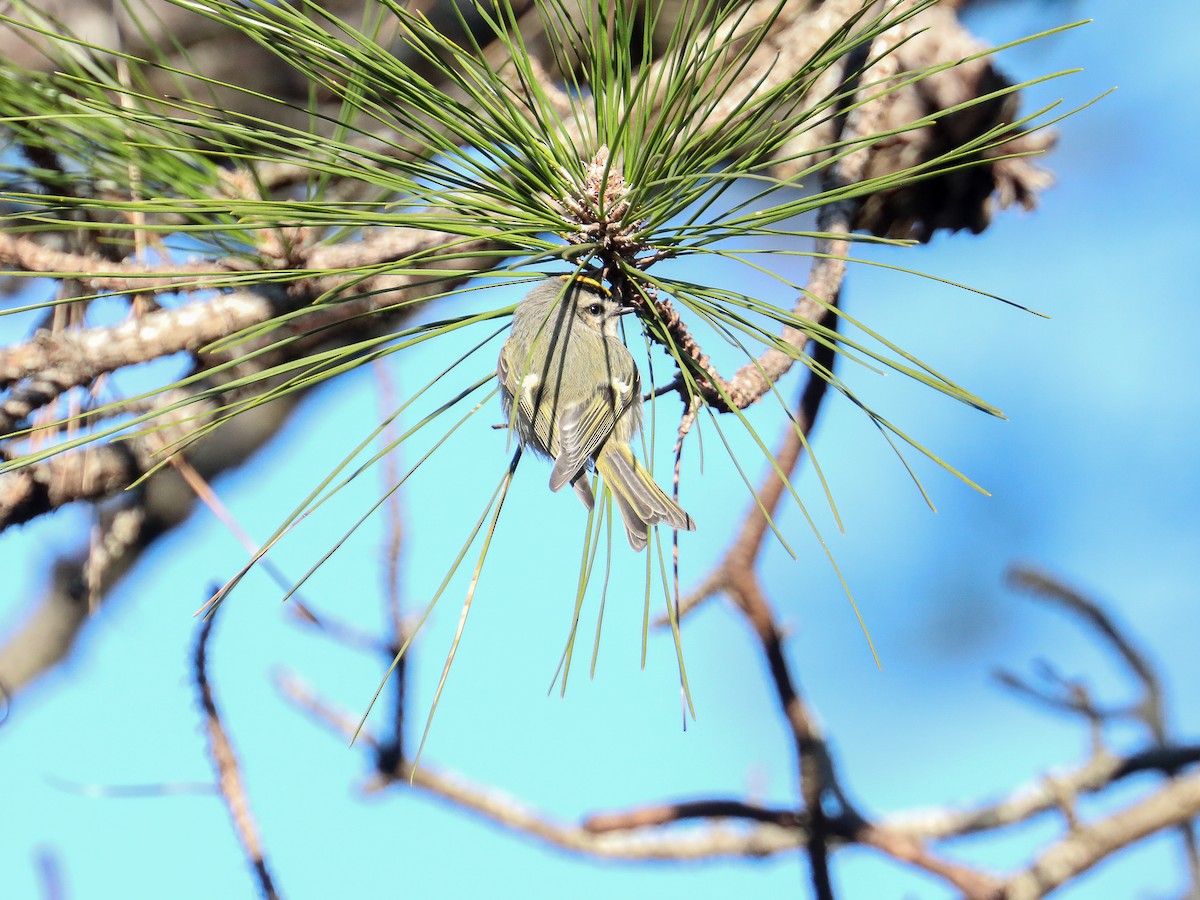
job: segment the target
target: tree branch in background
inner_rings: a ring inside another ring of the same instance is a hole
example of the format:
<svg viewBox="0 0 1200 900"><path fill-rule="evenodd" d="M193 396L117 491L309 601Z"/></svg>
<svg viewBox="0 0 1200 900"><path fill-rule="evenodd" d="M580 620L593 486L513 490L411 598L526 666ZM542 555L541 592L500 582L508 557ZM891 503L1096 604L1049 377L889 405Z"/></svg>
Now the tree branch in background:
<svg viewBox="0 0 1200 900"><path fill-rule="evenodd" d="M201 395L215 384L205 379L185 389L159 394L135 410L160 427L123 441L70 451L23 469L0 473L0 531L75 502L98 502L120 497L116 507L98 514L99 537L82 550L62 554L54 567L54 578L21 627L0 642L0 682L17 692L69 653L91 610L99 606L108 592L153 543L189 516L195 496L169 467L159 468L136 492L126 489L165 461L164 450L185 439L229 403L243 403L248 407L223 425L218 437L188 444L182 455L208 481L249 459L276 434L306 393L287 393L265 404L253 405L252 400L279 382L259 381L251 390L204 400ZM0 351L3 360L30 356L38 346L53 347L57 358L92 377L110 369L114 347L132 364L154 358L154 350L201 347L225 321L225 337L269 320L283 308L300 309L334 287L326 277L281 301L243 290L184 308L151 313L149 326L134 320L79 342L75 332L39 333L32 343ZM354 286L365 295L308 313L289 322L285 343L275 332L239 346L237 353L208 353L195 358L194 375L228 362L236 365L213 376L217 382L304 358L323 344L360 339L382 332L418 310L422 298L447 289L451 282L421 284L417 277L382 274ZM437 240L432 235L398 235L391 232L344 250L312 251L316 262L342 262L367 255L381 267L398 253L415 252ZM439 263L441 271L469 271L483 262L473 255L489 249L485 242L463 243L464 257ZM168 338L146 338L163 333L154 321L182 319L190 326ZM95 350L72 361L68 348L82 344ZM123 331L139 337L121 342ZM179 403L175 413L159 412ZM260 355L243 359L257 347ZM0 403L0 419L9 409Z"/></svg>
<svg viewBox="0 0 1200 900"><path fill-rule="evenodd" d="M250 810L248 797L237 759L218 710L207 670L209 640L216 622L218 610L214 610L199 626L194 656L194 678L202 711L210 756L220 793L226 804L235 833L251 865L263 896L271 900L277 900L278 896L265 857L256 823Z"/></svg>
<svg viewBox="0 0 1200 900"><path fill-rule="evenodd" d="M821 846L813 865L828 865L828 855L851 844L871 847L899 863L919 869L973 900L1009 900L1041 896L1150 835L1186 824L1200 814L1200 775L1181 773L1200 764L1200 744L1169 743L1122 756L1102 748L1078 769L1014 787L1001 800L970 809L943 808L896 812L868 819L846 800L827 744L815 725L811 710L798 696L769 607L753 598L749 606L776 692L781 716L801 759L803 809L768 808L741 798L713 797L666 802L652 801L632 808L583 815L578 825L558 821L520 800L427 763L416 768L379 748L399 744L398 734L363 731L359 739L372 754L377 768L362 789L371 793L391 788L420 790L500 827L566 850L595 858L631 861L751 858L806 849L812 861L814 840L820 835ZM1094 822L1075 822L1065 837L1049 845L1026 867L1007 874L986 872L948 859L930 849L966 836L1005 831L1048 813L1076 814L1064 805L1080 794L1102 794L1130 775L1155 771L1174 778L1152 794ZM280 673L276 682L285 700L344 740L354 735L359 717L334 707L295 673ZM354 652L378 653L358 638L346 641L336 625L322 631ZM836 808L823 813L819 830L811 815L817 787ZM814 890L830 892L828 871L814 875ZM679 823L691 823L685 834L675 833ZM402 718L395 717L387 728L398 728Z"/></svg>
<svg viewBox="0 0 1200 900"><path fill-rule="evenodd" d="M1047 574L1028 567L1019 567L1010 570L1010 582L1044 601L1060 605L1096 634L1117 656L1141 688L1141 698L1131 711L1132 716L1141 722L1158 748L1166 750L1169 731L1161 681L1144 651L1139 650L1125 633L1098 604ZM1200 897L1200 845L1192 813L1179 820L1178 829L1188 866L1191 893ZM1187 788L1178 788L1183 800L1174 795L1158 807L1138 812L1141 817L1166 812L1187 812ZM1092 864L1111 851L1101 852L1104 842L1100 835L1089 848L1098 854ZM1063 857L1072 855L1072 849L1064 849L1049 866L1064 866ZM1024 683L1008 672L1009 684L1025 687ZM1086 691L1074 690L1069 702L1075 702L1081 694L1086 700ZM1093 721L1102 722L1111 717L1091 714ZM1164 773L1174 778L1178 770L1164 767ZM1083 847L1077 844L1074 851L1081 854Z"/></svg>

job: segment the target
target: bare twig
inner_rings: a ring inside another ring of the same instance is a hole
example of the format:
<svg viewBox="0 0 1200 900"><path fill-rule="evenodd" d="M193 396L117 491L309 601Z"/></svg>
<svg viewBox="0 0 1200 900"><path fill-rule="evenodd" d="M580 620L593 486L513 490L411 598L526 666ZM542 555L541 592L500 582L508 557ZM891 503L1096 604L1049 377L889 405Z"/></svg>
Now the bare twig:
<svg viewBox="0 0 1200 900"><path fill-rule="evenodd" d="M558 822L546 814L514 798L424 763L414 770L405 762L396 771L380 772L363 788L369 792L410 785L504 828L572 852L600 858L633 861L664 860L692 860L755 857L796 849L798 845L796 830L773 824L763 824L751 829L735 829L716 823L703 831L684 834L658 834L641 831L608 833L592 831L585 826ZM322 701L301 679L288 674L277 681L286 698L347 741L357 729L357 718ZM381 746L378 737L363 730L358 737L373 747Z"/></svg>
<svg viewBox="0 0 1200 900"><path fill-rule="evenodd" d="M681 614L724 588L732 569L750 569L760 550L764 536L817 417L827 391L827 381L814 373L820 370L832 372L837 357L829 341L814 345L812 369L794 421L786 427L782 445L774 457L780 473L771 470L758 494L758 502L750 508L737 539L721 563L681 605ZM837 317L830 311L837 305L849 251L848 236L860 207L860 200L847 199L827 204L818 214L818 231L826 235L819 241L805 290L798 299L793 315L836 330ZM773 347L742 368L724 387L738 407L753 402L790 369L795 357ZM886 97L859 106L846 117L841 138L849 143L875 132L888 106ZM823 174L823 189L831 190L858 182L869 163L873 148L863 147L843 158ZM873 53L877 60L862 77L870 83L884 81L895 74L895 54L884 52L887 46L903 40L909 31L898 25L896 32L879 39ZM799 351L809 343L806 332L787 326L781 337Z"/></svg>
<svg viewBox="0 0 1200 900"><path fill-rule="evenodd" d="M1124 662L1143 688L1143 696L1139 706L1139 714L1153 736L1160 741L1164 739L1166 727L1161 683L1146 655L1135 647L1127 635L1116 625L1111 616L1096 603L1049 575L1029 567L1017 566L1010 570L1009 577L1011 583L1049 602L1055 603L1075 615L1107 643Z"/></svg>
<svg viewBox="0 0 1200 900"><path fill-rule="evenodd" d="M207 647L217 617L215 609L213 614L204 619L199 628L194 657L194 677L202 710L205 718L205 729L208 737L210 758L217 776L217 783L230 815L234 830L252 867L263 895L270 900L277 900L278 896L267 865L257 827L250 810L248 798L235 754L220 716L207 672Z"/></svg>
<svg viewBox="0 0 1200 900"><path fill-rule="evenodd" d="M0 233L0 265L32 273L60 273L60 277L71 277L87 288L95 291L144 292L205 289L215 283L228 283L234 272L227 264L193 261L182 267L166 267L114 260L96 255L63 251L45 246L30 238L17 234Z"/></svg>
<svg viewBox="0 0 1200 900"><path fill-rule="evenodd" d="M358 733L355 743L364 742L367 747L377 748L380 744L374 733L366 729L359 731L357 718L325 701L301 678L290 670L280 669L273 673L275 685L282 695L289 701L333 732L351 738Z"/></svg>
<svg viewBox="0 0 1200 900"><path fill-rule="evenodd" d="M135 491L125 491L119 499L100 512L101 536L82 551L65 549L51 567L52 575L43 594L35 600L27 617L0 644L0 680L15 694L68 655L89 619L90 586L95 586L101 598L105 597L154 542L188 517L195 503L195 494L173 468L166 466ZM240 415L219 442L200 442L187 458L208 481L244 459L274 434L298 397L294 396L259 406ZM0 499L14 477L22 473L0 474Z"/></svg>
<svg viewBox="0 0 1200 900"><path fill-rule="evenodd" d="M65 887L60 855L53 847L41 846L35 850L35 859L41 890L39 896L41 900L66 900L67 894Z"/></svg>
<svg viewBox="0 0 1200 900"><path fill-rule="evenodd" d="M374 654L383 654L387 652L388 641L368 629L353 626L341 620L316 611L313 607L293 596L286 605L287 613L292 620L306 627L311 628L341 646L349 649L365 651Z"/></svg>
<svg viewBox="0 0 1200 900"><path fill-rule="evenodd" d="M392 704L389 734L377 752L376 767L382 771L396 771L402 768L405 760L404 731L409 667L411 663L412 648L400 653L410 635L404 621L400 571L400 558L404 536L399 494L392 491L386 505L386 534L383 558L383 589L388 627L388 637L382 655L384 664L396 666L392 674ZM389 417L397 404L397 394L394 383L387 370L380 366L376 369L381 417ZM381 475L384 490L389 491L399 480L398 450L394 449L384 457ZM381 435L382 444L395 448L397 436L393 421Z"/></svg>
<svg viewBox="0 0 1200 900"><path fill-rule="evenodd" d="M998 900L1001 883L998 878L959 864L953 863L931 854L922 841L900 831L876 825L861 828L856 835L856 839L863 844L874 848L899 861L907 863L944 880L961 892L965 900Z"/></svg>
<svg viewBox="0 0 1200 900"><path fill-rule="evenodd" d="M1159 747L1165 747L1168 730L1165 705L1161 680L1145 653L1134 646L1130 638L1098 604L1049 575L1028 567L1014 567L1010 572L1010 581L1048 601L1057 603L1077 616L1107 643L1125 664L1142 688L1141 699L1130 709L1111 712L1107 716L1120 715L1134 717L1142 722ZM1179 832L1188 866L1192 892L1200 898L1200 843L1197 839L1195 824L1189 820L1180 823ZM1099 741L1099 730L1105 718L1092 717L1095 740ZM1081 688L1069 691L1071 700L1079 700ZM1084 711L1092 708L1089 698ZM1043 697L1048 703L1051 698Z"/></svg>
<svg viewBox="0 0 1200 900"><path fill-rule="evenodd" d="M1200 762L1200 745L1182 745L1166 748L1151 748L1122 757L1107 750L1096 754L1082 766L1070 772L1036 779L1028 784L1016 787L1003 799L973 808L959 810L945 809L918 811L888 817L877 824L898 832L933 841L990 831L1011 826L1059 808L1062 796L1099 793L1120 780L1137 773L1152 771L1165 773Z"/></svg>
<svg viewBox="0 0 1200 900"><path fill-rule="evenodd" d="M1130 824L1118 815L1098 823L1078 825L1085 838L1068 837L1029 868L1007 880L934 855L926 842L1009 826L1060 807L1078 794L1098 792L1133 774L1148 771L1175 773L1200 761L1200 745L1154 747L1123 757L1102 751L1073 774L1041 779L995 804L973 810L938 810L866 822L843 797L829 752L810 712L796 693L775 624L755 584L733 581L760 636L780 701L796 741L801 762L805 811L766 808L734 799L716 798L661 804L589 816L578 826L559 822L518 801L424 765L415 771L403 761L395 768L379 768L367 791L408 783L487 818L495 824L578 853L604 858L635 859L692 859L785 852L811 845L820 833L823 852L852 843L865 845L944 880L971 900L1040 895L1004 893L1055 884L1142 837L1184 821L1200 801L1200 794L1192 786L1129 808ZM354 734L356 718L329 705L297 678L281 678L280 687L295 704L342 736ZM669 833L670 826L690 819L707 823L703 831L684 841ZM749 829L727 829L730 819L757 823ZM837 800L842 810L827 814L821 800ZM820 808L824 822L819 833L809 810ZM377 736L365 734L369 746L380 747Z"/></svg>
<svg viewBox="0 0 1200 900"><path fill-rule="evenodd" d="M709 799L639 807L633 810L593 813L584 820L583 828L597 833L667 825L692 819L712 819L733 818L751 821L771 823L786 828L807 829L806 817L794 810L764 808L737 799Z"/></svg>
<svg viewBox="0 0 1200 900"><path fill-rule="evenodd" d="M295 338L315 334L322 343L334 339L340 329L346 340L364 329L363 317L402 308L411 313L425 296L450 287L451 281L411 274L391 274L383 269L391 261L424 253L453 241L462 258L438 264L441 270L469 272L491 245L484 241L461 242L441 233L391 229L370 234L362 241L334 247L303 247L290 285L233 291L176 308L162 308L113 326L38 332L31 341L0 349L0 388L15 387L0 404L0 438L10 433L33 412L73 387L88 384L104 373L186 351L195 353L220 338L227 338L286 313L302 309L320 296L353 290L356 296L328 308L313 310L252 343L259 348L284 337ZM380 273L365 278L318 274L364 266L380 267ZM199 368L206 368L229 359L229 354L208 354ZM315 342L310 339L288 349L294 359ZM370 329L381 330L386 318L377 316L369 322ZM307 266L314 275L302 277Z"/></svg>
<svg viewBox="0 0 1200 900"><path fill-rule="evenodd" d="M1065 837L1045 850L1029 868L1009 879L1004 887L1004 900L1030 900L1041 897L1091 868L1109 856L1157 832L1189 822L1200 814L1200 775L1191 775L1171 782L1149 797L1095 822L1075 828Z"/></svg>

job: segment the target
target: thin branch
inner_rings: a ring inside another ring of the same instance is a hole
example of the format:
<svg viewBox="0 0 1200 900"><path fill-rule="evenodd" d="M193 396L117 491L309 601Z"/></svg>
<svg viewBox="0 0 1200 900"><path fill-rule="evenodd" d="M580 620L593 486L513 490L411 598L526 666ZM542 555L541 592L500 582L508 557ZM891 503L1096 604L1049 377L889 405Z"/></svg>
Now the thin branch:
<svg viewBox="0 0 1200 900"><path fill-rule="evenodd" d="M965 810L937 809L890 816L878 823L882 827L923 839L936 841L1004 828L1026 821L1038 815L1059 809L1064 796L1100 793L1115 783L1132 775L1147 772L1169 773L1200 763L1200 745L1184 745L1150 748L1125 756L1106 751L1097 752L1087 763L1071 772L1042 778L1015 788L1006 797L994 802Z"/></svg>
<svg viewBox="0 0 1200 900"><path fill-rule="evenodd" d="M359 628L341 620L316 611L308 604L293 596L285 606L288 615L293 621L310 628L341 646L349 649L366 651L372 654L387 654L389 645L387 640L364 628Z"/></svg>
<svg viewBox="0 0 1200 900"><path fill-rule="evenodd" d="M391 492L385 507L385 545L383 555L383 592L388 635L382 655L385 665L394 665L391 718L388 737L377 752L376 767L381 771L394 771L402 767L405 759L404 729L407 709L408 676L413 650L400 654L411 635L404 621L400 566L400 559L405 534L399 493ZM388 417L398 404L396 386L386 367L376 366L381 419ZM398 449L394 449L384 457L381 474L382 489L388 491L400 480ZM383 446L397 447L396 425L393 419L380 437Z"/></svg>
<svg viewBox="0 0 1200 900"><path fill-rule="evenodd" d="M107 598L112 589L156 541L186 519L196 503L195 495L173 467L164 467L135 491L121 490L118 498L100 511L100 537L81 550L66 548L50 566L52 574L42 595L36 599L26 619L0 642L0 679L14 694L68 656L90 618L88 609L93 597ZM227 428L221 441L199 442L188 454L188 460L205 479L210 480L242 462L275 434L300 397L291 396L247 410L236 419L236 427ZM0 475L0 501L7 502L6 491L22 483L19 472ZM35 486L38 491L54 492L52 460L43 483Z"/></svg>
<svg viewBox="0 0 1200 900"><path fill-rule="evenodd" d="M1143 688L1143 697L1139 707L1141 717L1154 737L1161 741L1165 739L1166 727L1161 683L1146 655L1135 647L1127 635L1116 625L1111 616L1096 603L1048 574L1029 567L1016 566L1009 571L1009 580L1015 586L1021 588L1046 601L1055 603L1074 615L1105 641L1121 658Z"/></svg>
<svg viewBox="0 0 1200 900"><path fill-rule="evenodd" d="M36 378L39 389L34 397L9 397L0 408L0 435L6 434L33 411L72 387L88 384L101 374L185 351L196 351L211 342L267 320L290 307L279 292L235 291L204 302L191 303L176 309L160 309L114 326L37 332L29 342L0 348L0 389L25 379Z"/></svg>
<svg viewBox="0 0 1200 900"><path fill-rule="evenodd" d="M729 591L746 616L759 638L782 712L791 729L797 760L801 795L810 825L807 846L815 895L821 900L833 897L828 865L829 822L824 803L825 797L833 794L837 782L831 756L813 712L797 691L784 654L782 636L759 584L755 570L748 568L730 572ZM846 809L847 814L854 814L852 810ZM839 787L835 795L842 795Z"/></svg>
<svg viewBox="0 0 1200 900"><path fill-rule="evenodd" d="M35 850L35 859L38 880L41 888L39 895L40 900L66 900L68 895L65 886L60 855L54 848L42 845Z"/></svg>
<svg viewBox="0 0 1200 900"><path fill-rule="evenodd" d="M667 825L693 819L715 819L730 818L774 824L780 827L807 830L806 816L791 809L767 808L739 800L715 798L640 807L630 810L594 813L583 820L583 828L598 833Z"/></svg>
<svg viewBox="0 0 1200 900"><path fill-rule="evenodd" d="M968 811L938 810L866 822L843 797L827 748L808 710L797 695L782 650L781 638L763 598L754 596L754 585L746 595L748 614L761 637L780 699L800 750L806 810L821 808L824 820L823 846L831 850L852 843L868 846L944 880L972 900L1001 897L1006 881L930 853L925 842L1005 827L1061 807L1065 800L1083 792L1096 793L1137 772L1175 773L1200 761L1200 745L1153 747L1124 757L1101 752L1076 772L1019 789L998 803ZM560 822L521 802L427 766L415 771L403 762L394 769L380 769L366 790L379 790L408 783L480 815L501 826L569 850L601 858L640 859L694 859L791 851L811 844L816 833L810 813L767 808L733 799L717 798L662 804L589 816L578 826ZM1137 825L1115 837L1112 832L1117 819L1083 827L1090 836L1081 842L1070 838L1011 881L1019 888L1030 879L1061 878L1066 864L1086 866L1153 831L1172 826L1192 809L1187 791L1172 795L1185 811L1171 811L1163 798L1143 811L1141 804L1132 808ZM357 718L330 706L297 678L289 676L279 683L290 701L340 735L350 737L357 726ZM654 833L687 820L700 820L707 827L693 840L681 842L673 835ZM727 829L729 819L757 823L752 829ZM837 800L842 810L826 814L821 797ZM370 746L379 747L379 738L366 734ZM813 798L813 786L823 786L823 795ZM597 834L614 838L607 843L593 840Z"/></svg>
<svg viewBox="0 0 1200 900"><path fill-rule="evenodd" d="M205 718L205 729L208 737L210 758L217 776L217 783L231 818L234 830L252 867L263 895L270 900L277 900L278 896L267 865L257 827L249 807L249 802L236 757L220 716L207 672L207 647L217 616L216 610L200 624L194 655L194 677L202 710Z"/></svg>
<svg viewBox="0 0 1200 900"><path fill-rule="evenodd" d="M216 340L229 337L291 311L302 309L318 297L352 288L359 295L329 309L320 309L289 321L283 334L298 335L317 330L325 343L336 338L339 327L345 340L362 331L361 317L388 308L399 308L397 292L402 290L406 313L435 290L428 276L382 273L366 278L341 274L296 278L290 286L262 286L254 290L237 290L175 308L159 309L113 326L39 332L27 343L0 348L0 389L28 379L0 403L0 437L9 434L34 411L73 387L89 384L102 374L186 351L194 353ZM381 267L390 262L430 251L455 239L442 233L389 229L368 234L362 241L331 247L315 246L303 251L300 269L311 268L313 272L338 271L365 266ZM485 253L496 248L487 241L455 242L456 251L464 256L438 264L441 270L471 272L474 267L487 265ZM209 355L202 363L209 366L228 358L226 354ZM375 317L369 327L382 330L385 320ZM451 281L437 282L436 291L450 288ZM43 275L64 270L43 269ZM303 343L290 351L296 356Z"/></svg>
<svg viewBox="0 0 1200 900"><path fill-rule="evenodd" d="M121 445L109 445L94 451L61 454L43 463L16 471L0 474L0 530L25 523L71 502L97 500L114 495L134 481L138 466L135 456L137 449Z"/></svg>
<svg viewBox="0 0 1200 900"><path fill-rule="evenodd" d="M669 331L709 379L700 386L706 403L718 409L745 409L765 395L778 380L789 371L810 340L807 332L786 324L778 337L791 351L773 345L762 352L757 359L745 363L728 381L719 377L677 315L668 305L659 310ZM827 318L827 305L835 303L845 276L850 250L849 234L857 225L863 205L861 198L849 197L829 203L819 209L816 230L822 235L816 242L811 268L805 289L797 298L790 315L799 321L821 322ZM853 71L854 60L844 60L841 67L834 67L842 82L870 84L873 97L856 97L861 102L847 114L837 139L844 145L853 146L886 129L897 94L888 90L890 80L900 75L899 58L894 49L910 37L915 26L911 21L900 22L872 42L870 52L875 60L864 72ZM870 143L850 153L822 172L821 191L829 193L864 181L877 146ZM919 0L904 0L893 7L893 15L902 14L905 8L918 5ZM843 22L855 13L848 10Z"/></svg>
<svg viewBox="0 0 1200 900"><path fill-rule="evenodd" d="M1093 867L1117 851L1124 849L1155 833L1190 822L1200 813L1200 774L1169 782L1156 793L1100 820L1072 829L1068 835L1044 851L1028 869L1010 878L1004 887L1004 900L1030 900L1041 897Z"/></svg>
<svg viewBox="0 0 1200 900"><path fill-rule="evenodd" d="M545 813L507 795L424 763L414 770L406 762L393 772L380 772L363 787L368 793L407 785L444 800L454 806L472 812L498 826L568 851L599 858L632 861L669 860L693 860L758 857L798 848L797 833L791 829L767 823L751 829L738 829L717 825L687 834L619 833L594 832L585 826L558 822ZM284 697L347 741L356 732L357 718L322 701L302 680L291 674L276 679ZM380 745L378 737L363 730L358 737L376 748Z"/></svg>
<svg viewBox="0 0 1200 900"><path fill-rule="evenodd" d="M796 469L828 391L828 381L814 372L809 376L792 419L784 425L781 441L773 457L779 469L771 468L757 492L757 502L750 505L737 536L722 560L680 603L680 616L685 615L706 600L727 589L731 568L752 566L759 553L773 518L786 491L786 481ZM830 344L822 343L813 348L814 369L823 369L832 372L836 362L836 352ZM827 328L836 329L837 318L827 314L820 320ZM659 628L666 624L665 617L654 621ZM834 294L830 305L835 305L838 297Z"/></svg>
<svg viewBox="0 0 1200 900"><path fill-rule="evenodd" d="M1165 747L1168 732L1165 701L1161 680L1145 653L1136 648L1128 636L1098 604L1049 575L1029 567L1014 567L1010 572L1010 580L1015 584L1050 602L1056 602L1078 617L1101 637L1118 655L1141 685L1143 695L1130 711L1118 711L1141 720L1159 747ZM1200 897L1200 847L1194 822L1186 821L1180 824L1179 833L1187 862L1192 893ZM1069 692L1070 700L1084 700L1085 715L1092 706L1085 689L1079 686ZM1093 726L1097 742L1103 718L1092 716Z"/></svg>
<svg viewBox="0 0 1200 900"><path fill-rule="evenodd" d="M344 736L348 739L354 738L356 744L362 741L367 747L379 748L379 741L373 733L367 729L358 730L358 718L336 707L324 700L297 674L287 669L278 669L273 674L273 680L277 689L286 700L334 733Z"/></svg>
<svg viewBox="0 0 1200 900"><path fill-rule="evenodd" d="M195 260L181 267L149 265L143 263L115 260L87 253L75 253L52 248L21 234L0 233L0 265L21 271L37 274L63 273L61 277L70 277L92 291L145 292L180 290L199 290L211 286L211 282L228 282L235 270L226 264Z"/></svg>
<svg viewBox="0 0 1200 900"><path fill-rule="evenodd" d="M894 829L873 825L859 830L855 837L861 843L879 850L894 859L911 865L944 880L961 892L964 900L997 900L1000 896L1001 881L996 877L933 855L919 839Z"/></svg>

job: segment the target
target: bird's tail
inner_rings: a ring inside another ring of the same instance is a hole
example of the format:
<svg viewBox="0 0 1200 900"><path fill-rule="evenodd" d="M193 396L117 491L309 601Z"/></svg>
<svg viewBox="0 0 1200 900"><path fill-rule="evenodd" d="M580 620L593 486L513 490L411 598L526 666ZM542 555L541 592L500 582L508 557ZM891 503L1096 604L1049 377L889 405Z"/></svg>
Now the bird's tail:
<svg viewBox="0 0 1200 900"><path fill-rule="evenodd" d="M640 465L628 445L615 445L610 441L595 460L597 470L614 495L627 531L628 540L636 552L647 546L650 525L665 524L674 529L695 531L695 524L691 517L660 488L646 469Z"/></svg>

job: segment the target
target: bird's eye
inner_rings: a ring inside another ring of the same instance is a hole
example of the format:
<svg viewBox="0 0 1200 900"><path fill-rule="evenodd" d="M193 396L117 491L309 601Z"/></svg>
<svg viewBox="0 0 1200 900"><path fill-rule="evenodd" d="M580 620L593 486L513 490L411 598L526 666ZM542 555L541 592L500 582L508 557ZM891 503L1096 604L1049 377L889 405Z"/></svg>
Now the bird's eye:
<svg viewBox="0 0 1200 900"><path fill-rule="evenodd" d="M603 306L599 303L592 303L587 308L587 312L592 315L599 317L603 312Z"/></svg>

